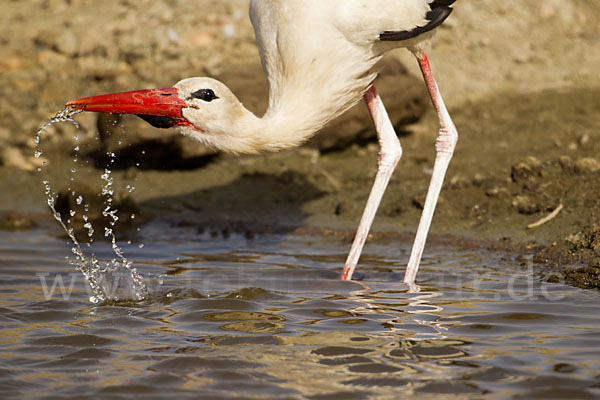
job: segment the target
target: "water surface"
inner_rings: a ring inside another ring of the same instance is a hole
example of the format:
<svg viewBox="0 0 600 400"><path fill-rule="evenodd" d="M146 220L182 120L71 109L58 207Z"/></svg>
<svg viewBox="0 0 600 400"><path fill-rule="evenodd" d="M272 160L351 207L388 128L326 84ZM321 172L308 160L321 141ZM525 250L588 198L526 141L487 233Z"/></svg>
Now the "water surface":
<svg viewBox="0 0 600 400"><path fill-rule="evenodd" d="M1 298L0 303L0 392L3 398L129 398L136 397L310 399L427 398L592 398L600 396L600 332L599 293L541 281L530 269L527 259L479 250L460 250L440 245L428 246L419 278L423 291L410 294L401 283L402 271L393 260L408 258L409 244L382 241L369 244L359 267L361 282L342 282L338 280L348 245L333 237L265 235L255 237L208 232L201 234L192 229L153 224L143 229L143 247L123 245L126 255L146 278L150 295L144 301L91 304L84 279L65 260L72 245L48 232L0 233ZM100 244L97 257L115 257L110 243Z"/></svg>

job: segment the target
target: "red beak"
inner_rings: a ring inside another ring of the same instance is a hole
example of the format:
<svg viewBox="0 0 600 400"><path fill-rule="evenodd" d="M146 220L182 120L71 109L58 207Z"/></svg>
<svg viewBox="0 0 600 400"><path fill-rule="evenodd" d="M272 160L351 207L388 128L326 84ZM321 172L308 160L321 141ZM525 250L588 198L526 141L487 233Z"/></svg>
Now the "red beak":
<svg viewBox="0 0 600 400"><path fill-rule="evenodd" d="M182 109L188 105L178 96L178 89L174 88L162 88L156 89L140 90L89 97L76 100L66 103L66 107L87 111L108 113L131 114L135 114L143 118L155 126L162 127L170 127L178 125L189 125L190 123L183 117Z"/></svg>

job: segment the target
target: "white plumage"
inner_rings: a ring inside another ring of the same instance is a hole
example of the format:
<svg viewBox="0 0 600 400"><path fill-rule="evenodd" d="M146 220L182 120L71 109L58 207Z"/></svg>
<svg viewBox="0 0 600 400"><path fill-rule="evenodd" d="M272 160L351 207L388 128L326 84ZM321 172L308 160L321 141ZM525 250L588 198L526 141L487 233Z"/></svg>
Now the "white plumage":
<svg viewBox="0 0 600 400"><path fill-rule="evenodd" d="M212 104L208 115L189 110L189 120L198 121L203 133L196 134L191 127L180 127L181 132L220 150L237 153L250 153L279 150L298 146L326 124L356 104L377 76L377 63L385 52L398 47L416 46L433 36L432 32L411 40L396 42L378 40L383 31L407 31L427 23L425 16L430 9L427 0L251 0L250 16L255 32L256 40L269 87L269 106L265 115L257 121L250 112L242 112L233 104L222 105L224 109L231 108L231 115L215 112ZM232 103L238 102L223 85L206 78L192 78L179 82L176 87L192 92L202 87L210 88Z"/></svg>

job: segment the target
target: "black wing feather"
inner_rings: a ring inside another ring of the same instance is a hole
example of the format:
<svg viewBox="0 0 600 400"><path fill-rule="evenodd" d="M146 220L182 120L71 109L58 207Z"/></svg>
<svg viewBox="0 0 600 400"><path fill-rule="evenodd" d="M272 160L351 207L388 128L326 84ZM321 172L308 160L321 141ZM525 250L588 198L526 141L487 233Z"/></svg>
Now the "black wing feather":
<svg viewBox="0 0 600 400"><path fill-rule="evenodd" d="M383 41L399 41L414 38L424 33L432 30L442 24L451 13L453 9L450 7L456 0L434 0L430 5L431 11L428 12L425 17L428 22L426 25L420 26L408 31L385 31L379 35L379 39Z"/></svg>

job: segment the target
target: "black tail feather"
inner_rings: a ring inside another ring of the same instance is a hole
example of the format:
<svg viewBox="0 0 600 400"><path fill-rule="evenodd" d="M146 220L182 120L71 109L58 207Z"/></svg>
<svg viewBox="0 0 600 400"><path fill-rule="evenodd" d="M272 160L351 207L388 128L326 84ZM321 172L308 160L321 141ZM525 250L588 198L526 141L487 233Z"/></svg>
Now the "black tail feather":
<svg viewBox="0 0 600 400"><path fill-rule="evenodd" d="M444 6L448 7L452 5L456 0L434 0L434 1L430 3L430 8L432 9Z"/></svg>
<svg viewBox="0 0 600 400"><path fill-rule="evenodd" d="M428 21L427 25L420 26L408 31L386 31L380 34L379 39L383 41L398 41L410 39L432 30L436 28L444 22L451 13L453 9L450 7L456 0L434 0L430 5L431 11L428 12L425 17Z"/></svg>

